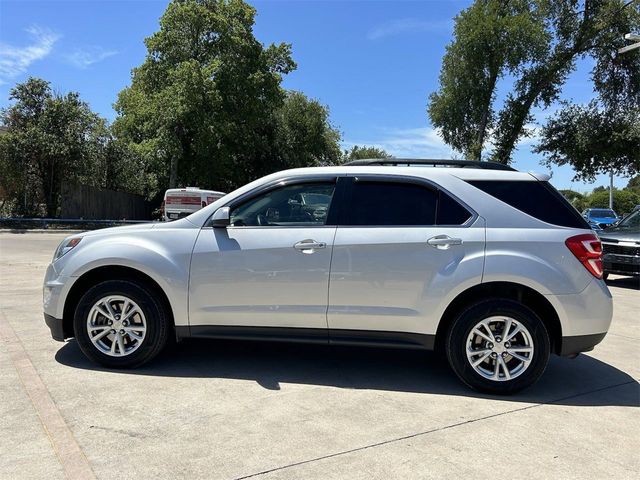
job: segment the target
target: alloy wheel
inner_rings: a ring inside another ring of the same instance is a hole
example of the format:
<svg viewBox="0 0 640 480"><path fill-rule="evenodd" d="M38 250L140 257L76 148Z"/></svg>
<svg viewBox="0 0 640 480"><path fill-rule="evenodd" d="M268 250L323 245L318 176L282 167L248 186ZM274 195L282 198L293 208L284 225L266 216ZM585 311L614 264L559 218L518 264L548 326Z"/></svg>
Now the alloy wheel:
<svg viewBox="0 0 640 480"><path fill-rule="evenodd" d="M109 295L98 300L89 311L86 324L89 337L94 346L104 354L115 357L121 357L129 355L138 349L142 344L145 338L147 330L147 323L144 313L137 303L124 295Z"/></svg>
<svg viewBox="0 0 640 480"><path fill-rule="evenodd" d="M523 374L531 363L534 353L534 344L531 334L523 324L508 316L492 316L479 321L471 330L466 341L466 355L469 363L476 373L487 379L494 381L509 381Z"/></svg>

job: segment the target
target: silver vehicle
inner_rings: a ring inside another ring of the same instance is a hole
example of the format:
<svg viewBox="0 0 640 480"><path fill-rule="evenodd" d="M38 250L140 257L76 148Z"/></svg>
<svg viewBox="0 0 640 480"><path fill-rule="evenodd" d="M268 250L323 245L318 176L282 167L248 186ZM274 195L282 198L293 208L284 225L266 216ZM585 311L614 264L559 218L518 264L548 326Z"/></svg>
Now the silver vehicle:
<svg viewBox="0 0 640 480"><path fill-rule="evenodd" d="M350 165L283 171L252 182L183 219L174 222L107 229L72 236L61 242L47 271L44 286L44 316L55 340L75 337L82 351L91 359L109 367L136 367L154 358L171 338L196 337L303 341L340 345L367 345L443 350L454 372L469 386L485 392L512 393L530 385L542 375L551 353L570 357L591 349L604 338L612 318L612 298L602 278L601 244L579 213L547 182L547 176L519 172L500 164L453 161L388 160L360 161Z"/></svg>

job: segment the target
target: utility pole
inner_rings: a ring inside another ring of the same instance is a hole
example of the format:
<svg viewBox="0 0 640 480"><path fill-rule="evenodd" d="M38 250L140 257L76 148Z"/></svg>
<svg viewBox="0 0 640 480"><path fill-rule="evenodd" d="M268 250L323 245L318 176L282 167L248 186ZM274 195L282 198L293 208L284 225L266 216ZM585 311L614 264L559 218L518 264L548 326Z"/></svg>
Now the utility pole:
<svg viewBox="0 0 640 480"><path fill-rule="evenodd" d="M613 209L613 180L614 176L613 171L612 169L610 172L610 177L609 196L609 208L612 209Z"/></svg>

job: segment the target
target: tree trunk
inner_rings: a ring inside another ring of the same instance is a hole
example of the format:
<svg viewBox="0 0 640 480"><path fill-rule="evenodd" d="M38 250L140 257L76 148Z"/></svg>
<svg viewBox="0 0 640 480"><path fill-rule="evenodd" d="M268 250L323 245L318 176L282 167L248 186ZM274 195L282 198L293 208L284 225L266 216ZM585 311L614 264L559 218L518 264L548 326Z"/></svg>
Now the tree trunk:
<svg viewBox="0 0 640 480"><path fill-rule="evenodd" d="M483 113L478 129L478 133L474 148L473 148L471 160L478 161L482 161L482 152L485 138L486 134L486 129L488 118L488 112L489 106L487 106Z"/></svg>
<svg viewBox="0 0 640 480"><path fill-rule="evenodd" d="M178 159L178 155L174 152L171 157L170 167L169 188L176 188L177 184Z"/></svg>
<svg viewBox="0 0 640 480"><path fill-rule="evenodd" d="M562 84L562 76L570 72L572 63L576 56L589 50L589 37L586 32L591 28L591 2L586 0L584 4L583 17L574 40L570 48L566 48L562 45L557 46L549 61L535 69L524 73L524 78L529 80L521 89L518 95L509 99L502 111L498 126L496 148L492 155L492 160L506 164L510 163L513 151L522 134L526 122L529 117L531 108L543 92L554 85Z"/></svg>
<svg viewBox="0 0 640 480"><path fill-rule="evenodd" d="M472 160L481 161L482 159L482 151L486 137L486 133L489 117L489 111L491 108L491 101L493 97L493 93L496 87L499 69L494 68L490 77L487 91L487 95L482 116L478 129L478 133L475 147L472 153Z"/></svg>
<svg viewBox="0 0 640 480"><path fill-rule="evenodd" d="M532 107L535 100L539 94L542 88L531 88L526 94L510 100L504 110L500 120L499 131L498 137L496 141L496 147L492 155L492 160L501 163L506 164L510 163L512 154L517 142L522 135L523 129Z"/></svg>
<svg viewBox="0 0 640 480"><path fill-rule="evenodd" d="M46 172L41 179L43 197L46 205L46 214L47 218L51 218L55 217L57 209L56 193L54 188L53 167L52 161L49 165L45 165L43 169Z"/></svg>

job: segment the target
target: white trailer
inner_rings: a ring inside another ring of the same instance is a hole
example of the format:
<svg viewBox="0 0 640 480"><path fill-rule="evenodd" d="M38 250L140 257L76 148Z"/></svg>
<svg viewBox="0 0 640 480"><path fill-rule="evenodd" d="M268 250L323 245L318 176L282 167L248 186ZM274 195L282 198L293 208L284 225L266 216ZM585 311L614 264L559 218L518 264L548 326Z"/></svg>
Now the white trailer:
<svg viewBox="0 0 640 480"><path fill-rule="evenodd" d="M164 212L163 217L165 221L175 220L187 216L224 196L224 192L208 190L203 190L196 187L188 187L184 188L169 189L165 192L164 201Z"/></svg>

